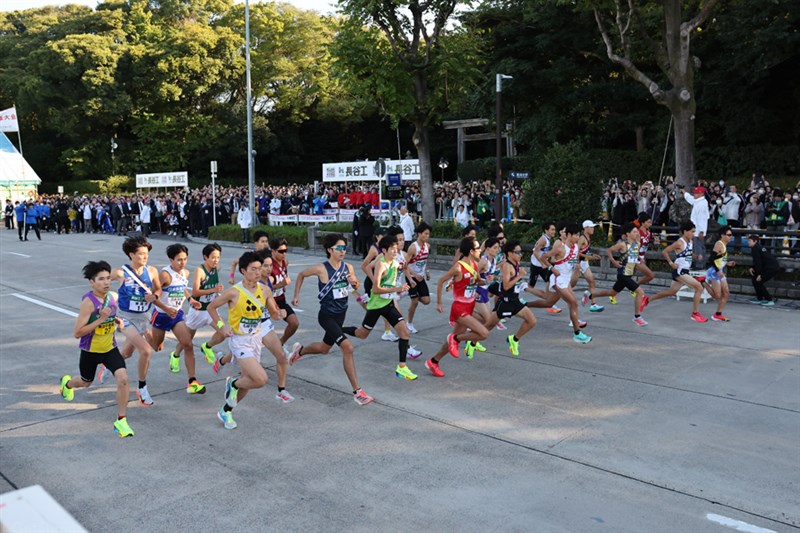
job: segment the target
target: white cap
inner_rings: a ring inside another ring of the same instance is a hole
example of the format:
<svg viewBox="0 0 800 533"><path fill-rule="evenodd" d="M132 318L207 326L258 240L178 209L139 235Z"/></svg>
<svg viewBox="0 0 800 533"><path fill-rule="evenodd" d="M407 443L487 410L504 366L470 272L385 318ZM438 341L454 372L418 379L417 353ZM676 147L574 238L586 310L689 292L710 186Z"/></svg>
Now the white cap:
<svg viewBox="0 0 800 533"><path fill-rule="evenodd" d="M582 226L583 228L594 227L598 226L600 224L597 224L592 221L587 219L583 221Z"/></svg>

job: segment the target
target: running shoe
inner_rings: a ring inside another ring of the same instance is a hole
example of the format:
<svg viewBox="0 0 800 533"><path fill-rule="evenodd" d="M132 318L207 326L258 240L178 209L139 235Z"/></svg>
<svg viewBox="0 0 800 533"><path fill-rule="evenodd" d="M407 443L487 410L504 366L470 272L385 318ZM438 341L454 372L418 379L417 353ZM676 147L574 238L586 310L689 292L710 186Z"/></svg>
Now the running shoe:
<svg viewBox="0 0 800 533"><path fill-rule="evenodd" d="M229 376L226 380L225 393L225 400L228 406L232 408L236 407L238 403L238 389L233 386L234 378Z"/></svg>
<svg viewBox="0 0 800 533"><path fill-rule="evenodd" d="M757 298L754 298L749 300L749 303L754 304L761 304L762 302L763 301Z"/></svg>
<svg viewBox="0 0 800 533"><path fill-rule="evenodd" d="M111 371L107 368L101 362L100 367L98 381L102 385L106 380L112 376L112 375Z"/></svg>
<svg viewBox="0 0 800 533"><path fill-rule="evenodd" d="M728 322L730 321L730 319L723 315L719 313L714 313L711 318L715 321Z"/></svg>
<svg viewBox="0 0 800 533"><path fill-rule="evenodd" d="M582 301L581 300L582 306L586 306L586 305L590 298L590 294L588 290L585 290L583 294Z"/></svg>
<svg viewBox="0 0 800 533"><path fill-rule="evenodd" d="M225 429L231 430L236 429L238 425L235 421L232 416L232 411L225 411L223 406L217 413L218 418L223 422Z"/></svg>
<svg viewBox="0 0 800 533"><path fill-rule="evenodd" d="M450 334L447 338L448 350L451 356L455 358L459 358L459 343L456 339L456 337L454 334Z"/></svg>
<svg viewBox="0 0 800 533"><path fill-rule="evenodd" d="M289 365L292 366L299 360L301 356L300 353L303 347L302 343L296 342L293 346L292 351L289 357Z"/></svg>
<svg viewBox="0 0 800 533"><path fill-rule="evenodd" d="M373 402L374 398L366 394L363 390L359 389L354 395L353 398L356 403L362 406L366 405Z"/></svg>
<svg viewBox="0 0 800 533"><path fill-rule="evenodd" d="M133 431L128 424L126 416L122 418L117 420L116 420L114 424L114 431L118 434L120 438L131 437L135 435Z"/></svg>
<svg viewBox="0 0 800 533"><path fill-rule="evenodd" d="M139 399L141 404L147 406L153 405L154 401L150 395L146 385L143 387L137 389L137 396Z"/></svg>
<svg viewBox="0 0 800 533"><path fill-rule="evenodd" d="M408 366L402 366L402 367L398 364L395 370L396 377L407 380L416 380L418 376L412 372Z"/></svg>
<svg viewBox="0 0 800 533"><path fill-rule="evenodd" d="M275 397L276 399L281 401L284 403L290 403L296 399L285 389L282 391L277 392L276 396Z"/></svg>
<svg viewBox="0 0 800 533"><path fill-rule="evenodd" d="M169 362L169 370L173 373L180 373L180 358L176 356L174 351L170 353Z"/></svg>
<svg viewBox="0 0 800 533"><path fill-rule="evenodd" d="M219 358L218 356L214 362L213 367L214 372L218 374L220 370L220 368L224 365L221 361L222 357L221 354Z"/></svg>
<svg viewBox="0 0 800 533"><path fill-rule="evenodd" d="M476 350L480 352L486 352L487 349L479 342L475 341L472 343Z"/></svg>
<svg viewBox="0 0 800 533"><path fill-rule="evenodd" d="M68 401L72 401L74 398L74 390L67 387L67 383L71 380L71 375L64 375L61 380L60 392L64 400Z"/></svg>
<svg viewBox="0 0 800 533"><path fill-rule="evenodd" d="M645 295L644 295L641 301L639 310L640 314L647 306L650 302L649 296Z"/></svg>
<svg viewBox="0 0 800 533"><path fill-rule="evenodd" d="M432 373L434 377L444 377L444 372L440 368L439 364L432 359L428 359L425 363L426 368Z"/></svg>
<svg viewBox="0 0 800 533"><path fill-rule="evenodd" d="M496 326L496 328L501 331L504 331L508 328L504 325L505 319L502 319Z"/></svg>
<svg viewBox="0 0 800 533"><path fill-rule="evenodd" d="M612 305L616 305L617 303L617 301L616 296L609 296L609 299Z"/></svg>
<svg viewBox="0 0 800 533"><path fill-rule="evenodd" d="M631 296L635 298L637 293L635 292L637 291L630 291Z"/></svg>
<svg viewBox="0 0 800 533"><path fill-rule="evenodd" d="M592 304L590 307L589 311L592 312L600 312L604 311L604 306L596 304Z"/></svg>
<svg viewBox="0 0 800 533"><path fill-rule="evenodd" d="M637 325L638 326L645 326L649 323L640 317L633 319L633 323Z"/></svg>
<svg viewBox="0 0 800 533"><path fill-rule="evenodd" d="M415 334L419 332L418 331L414 326L414 325L410 323L408 324L407 325L408 329L411 334Z"/></svg>
<svg viewBox="0 0 800 533"><path fill-rule="evenodd" d="M216 357L214 353L212 348L208 347L207 343L205 342L201 344L201 349L205 357L206 361L210 364L214 364L216 360Z"/></svg>
<svg viewBox="0 0 800 533"><path fill-rule="evenodd" d="M383 341L394 342L399 341L399 336L398 336L394 333L390 331L385 331L381 338Z"/></svg>
<svg viewBox="0 0 800 533"><path fill-rule="evenodd" d="M592 339L593 338L587 335L583 332L579 332L579 333L573 336L573 340L577 343L585 344L589 343Z"/></svg>
<svg viewBox="0 0 800 533"><path fill-rule="evenodd" d="M467 359L469 360L473 359L475 350L475 347L471 341L467 341L465 344L465 354Z"/></svg>
<svg viewBox="0 0 800 533"><path fill-rule="evenodd" d="M186 391L189 394L205 394L207 388L203 384L196 380L188 384Z"/></svg>
<svg viewBox="0 0 800 533"><path fill-rule="evenodd" d="M408 357L412 358L413 359L418 359L422 354L423 353L414 346L409 346L407 353Z"/></svg>
<svg viewBox="0 0 800 533"><path fill-rule="evenodd" d="M700 323L704 323L708 321L708 319L698 312L693 312L690 317L693 321Z"/></svg>
<svg viewBox="0 0 800 533"><path fill-rule="evenodd" d="M507 343L509 347L511 354L515 356L519 356L519 343L518 341L514 339L514 335L511 335L507 337Z"/></svg>
<svg viewBox="0 0 800 533"><path fill-rule="evenodd" d="M356 300L360 304L366 303L369 299L370 298L368 294L363 294L359 296L358 296Z"/></svg>
<svg viewBox="0 0 800 533"><path fill-rule="evenodd" d="M761 301L761 303L762 306L771 307L775 305L775 304L774 300L765 300Z"/></svg>
<svg viewBox="0 0 800 533"><path fill-rule="evenodd" d="M551 314L554 314L561 313L562 310L559 308L555 306L551 306L553 307L547 309L547 312Z"/></svg>

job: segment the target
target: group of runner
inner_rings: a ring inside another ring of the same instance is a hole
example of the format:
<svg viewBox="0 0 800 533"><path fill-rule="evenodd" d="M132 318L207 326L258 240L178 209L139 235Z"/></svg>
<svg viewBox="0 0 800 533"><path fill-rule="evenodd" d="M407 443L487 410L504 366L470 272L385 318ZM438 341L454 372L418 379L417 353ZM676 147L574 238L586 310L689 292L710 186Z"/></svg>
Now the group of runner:
<svg viewBox="0 0 800 533"><path fill-rule="evenodd" d="M152 353L162 350L166 332L171 331L179 343L169 357L169 371L179 374L181 358L188 375L187 394L204 394L207 388L197 379L193 340L198 329L211 326L215 334L199 348L216 373L233 360L239 373L226 379L224 403L216 414L227 430L238 427L231 412L251 390L266 386L268 377L260 362L262 346L276 358L277 399L287 404L295 399L286 389L287 367L312 354L327 354L335 344L342 350L344 368L356 403L363 406L373 401L358 382L351 336L366 340L381 317L385 325L382 340L398 342L397 378L412 381L418 379L406 362L422 355L410 343L410 335L419 331L412 324L418 305L431 303L429 259L431 227L422 221L416 228L416 240L405 244L401 228L390 228L379 236L361 265L365 275L364 294L353 266L343 261L349 247L343 234L327 234L323 240L327 260L298 273L292 304L297 307L305 278L317 277L318 322L324 333L322 340L306 345L295 343L290 351L286 346L300 325L296 313L287 300L287 287L293 283L288 271L286 238L270 239L264 231L254 233L255 248L233 261L228 289L223 288L219 267L221 246L209 243L202 250L203 260L189 283L188 250L183 244L172 244L165 249L170 263L160 271L147 263L152 246L144 237L128 237L121 247L130 262L115 270L105 261L89 262L82 270L92 289L83 296L73 335L80 340L80 377L62 376L60 392L65 400L72 401L75 391L113 374L117 385L118 417L113 427L120 437L134 436L125 416L129 388L125 360L138 351L137 397L144 407L154 404L145 382ZM723 312L729 293L724 269L734 264L726 259L731 230L723 226L704 280L690 275L694 226L690 221L681 226L681 237L662 251L673 270L671 287L648 298L642 287L655 277L646 266L645 254L652 241L649 217L643 212L636 223L624 226L621 240L607 250L608 258L618 269L616 284L609 290L598 291L588 262L600 259L590 246L596 223L545 223L531 254L530 276L522 266L523 250L519 240L506 240L501 224L493 226L483 244L477 240L475 227L467 227L448 271L439 280L436 287L436 309L443 313L442 290L453 290L453 301L449 315L452 332L425 365L434 377L445 377L440 365L447 353L458 359L463 341L465 357L471 359L493 329L506 330L504 322L515 315L523 319L516 332L505 337L511 355L519 356L519 340L537 325L531 308L544 308L551 313L561 312L554 304L561 300L568 306L574 341L583 345L592 341L579 317L579 303L573 289L581 275L590 286L581 299L584 306L591 300L590 313L603 312L596 299L615 296L626 289L634 296L634 324L646 326L642 313L649 303L675 294L682 284L694 289L693 321L707 322L698 309L704 286L718 302L713 320L728 321ZM360 326L344 326L351 293L365 310ZM229 353L214 353L214 348L228 339ZM114 333L119 328L126 341L118 350ZM274 321L287 323L280 338L275 331ZM411 302L405 314L398 303L406 296ZM111 292L112 282L119 282L118 295ZM539 296L535 301L524 300L528 293ZM220 316L220 308L227 307L227 320ZM544 280L544 289L535 288L538 279ZM182 306L187 299L190 305L185 315ZM234 284L237 269L243 280ZM636 271L644 275L636 282Z"/></svg>

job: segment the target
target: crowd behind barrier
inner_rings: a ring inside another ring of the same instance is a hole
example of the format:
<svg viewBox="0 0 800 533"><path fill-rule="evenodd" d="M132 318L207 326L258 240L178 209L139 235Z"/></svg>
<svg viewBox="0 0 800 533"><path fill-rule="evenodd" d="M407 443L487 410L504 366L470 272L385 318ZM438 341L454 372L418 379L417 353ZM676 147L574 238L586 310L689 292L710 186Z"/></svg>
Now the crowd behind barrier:
<svg viewBox="0 0 800 533"><path fill-rule="evenodd" d="M671 176L664 176L659 183L609 179L598 202L599 220L612 223L612 239L617 240L620 227L635 220L640 212L648 212L656 226L676 229L679 220L692 219L706 239L721 225L731 225L739 237L734 245L741 245L741 236L749 230L761 230L767 245L776 252L797 254L800 241L800 182L794 190L773 189L765 176L753 174L749 187L741 192L723 180L712 183L702 180L698 183L699 195L683 187ZM10 229L18 222L35 230L66 232L123 233L137 228L146 234L157 232L163 234L205 236L213 224L250 224L247 187L217 187L215 202L209 186L194 189L148 190L134 194L73 194L43 195L27 199L24 205L7 199L4 212L6 227ZM369 182L268 185L256 187L255 207L261 224L316 224L330 222L356 222L365 207L369 207L375 220L383 225L395 223L398 215L385 200L381 203L377 186ZM504 218L508 221L530 222L521 203L522 184L516 181L505 181L500 192L490 180L468 182L436 182L434 196L436 220L453 222L463 227L469 224L487 228L493 218L493 204L497 194L501 194ZM419 185L407 184L402 202L415 222L421 216L423 200ZM697 197L690 204L686 195Z"/></svg>

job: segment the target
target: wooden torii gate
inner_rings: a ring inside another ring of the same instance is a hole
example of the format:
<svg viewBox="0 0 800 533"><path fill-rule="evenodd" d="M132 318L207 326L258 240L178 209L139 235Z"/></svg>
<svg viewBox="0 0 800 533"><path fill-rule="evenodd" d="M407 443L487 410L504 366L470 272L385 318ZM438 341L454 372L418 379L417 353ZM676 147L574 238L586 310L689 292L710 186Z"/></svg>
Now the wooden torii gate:
<svg viewBox="0 0 800 533"><path fill-rule="evenodd" d="M457 129L457 159L459 164L465 161L465 143L469 141L492 140L496 139L496 133L482 133L470 134L466 133L465 129L480 127L484 128L489 125L489 119L477 118L475 119L467 119L447 121L443 121L442 125L445 130ZM512 157L516 155L516 149L513 137L507 131L502 133L502 137L506 139L506 157Z"/></svg>

